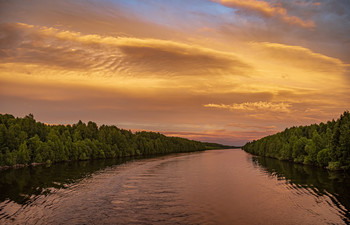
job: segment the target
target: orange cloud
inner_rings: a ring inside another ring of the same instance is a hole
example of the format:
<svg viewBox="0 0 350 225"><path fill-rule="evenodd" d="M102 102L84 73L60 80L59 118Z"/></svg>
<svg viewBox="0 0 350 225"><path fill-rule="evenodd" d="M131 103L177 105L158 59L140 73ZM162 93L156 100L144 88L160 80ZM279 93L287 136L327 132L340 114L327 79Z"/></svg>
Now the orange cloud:
<svg viewBox="0 0 350 225"><path fill-rule="evenodd" d="M290 109L291 105L287 103L280 103L264 102L260 101L258 102L247 102L239 104L234 103L234 104L229 105L225 104L205 104L204 107L216 108L223 109L227 109L231 111L237 110L250 111L263 110L277 112L290 112Z"/></svg>
<svg viewBox="0 0 350 225"><path fill-rule="evenodd" d="M251 0L213 0L220 3L225 6L232 8L240 8L245 10L250 11L256 12L263 15L263 16L270 17L277 17L279 18L286 23L294 25L297 25L302 27L309 28L315 27L315 23L313 21L309 20L304 20L296 16L289 16L287 11L288 10L279 5L274 6L269 3L265 1Z"/></svg>
<svg viewBox="0 0 350 225"><path fill-rule="evenodd" d="M88 35L84 35L80 33L66 30L61 30L50 27L36 26L20 23L14 24L1 24L2 39L0 45L3 50L1 56L3 62L11 63L13 62L37 64L41 65L65 68L66 69L99 71L106 76L153 76L157 75L162 76L173 76L214 75L227 74L244 75L251 66L247 64L235 54L194 45L176 42L167 40L104 36L94 34Z"/></svg>
<svg viewBox="0 0 350 225"><path fill-rule="evenodd" d="M328 63L331 63L337 66L342 66L344 65L342 61L336 58L331 57L318 53L316 53L307 48L300 46L295 46L287 45L279 43L262 42L258 43L254 42L256 43L250 43L253 45L258 45L267 48L280 51L284 51L286 53L291 56L301 55L305 55L316 60Z"/></svg>
<svg viewBox="0 0 350 225"><path fill-rule="evenodd" d="M343 61L337 58L328 56L311 50L311 49L296 45L288 45L279 43L261 42L252 42L249 44L255 51L253 57L257 57L257 61L263 59L261 58L270 59L266 61L262 61L263 66L270 69L272 74L280 73L287 82L286 85L290 87L293 83L300 87L301 83L304 87L313 88L320 88L320 85L327 85L322 88L326 88L330 85L335 83L339 86L339 80L342 80L344 76L349 70L349 64L344 63ZM270 78L276 80L276 76ZM285 83L281 80L280 84ZM328 75L332 73L332 77Z"/></svg>

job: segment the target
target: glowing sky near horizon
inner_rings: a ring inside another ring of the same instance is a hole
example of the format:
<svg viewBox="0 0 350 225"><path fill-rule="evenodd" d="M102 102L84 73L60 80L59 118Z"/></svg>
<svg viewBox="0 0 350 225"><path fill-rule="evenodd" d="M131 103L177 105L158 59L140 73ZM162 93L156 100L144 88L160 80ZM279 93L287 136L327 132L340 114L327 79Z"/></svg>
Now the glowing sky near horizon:
<svg viewBox="0 0 350 225"><path fill-rule="evenodd" d="M287 127L323 122L336 118L344 111L350 109L349 89L350 85L350 1L346 0L270 0L190 0L163 1L159 0L77 0L46 1L42 0L0 0L0 113L9 113L19 117L32 113L38 121L55 124L74 124L80 119L86 122L91 120L101 124L114 124L122 128L137 130L150 130L191 139L237 145L283 130Z"/></svg>

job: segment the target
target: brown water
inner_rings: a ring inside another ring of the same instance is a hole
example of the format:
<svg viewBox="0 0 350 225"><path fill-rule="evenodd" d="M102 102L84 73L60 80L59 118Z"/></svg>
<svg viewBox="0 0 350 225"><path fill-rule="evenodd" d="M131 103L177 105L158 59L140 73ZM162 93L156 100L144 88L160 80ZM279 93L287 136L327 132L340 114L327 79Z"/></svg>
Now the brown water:
<svg viewBox="0 0 350 225"><path fill-rule="evenodd" d="M49 168L39 167L0 171L0 224L349 224L350 194L350 184L348 175L341 173L330 173L321 169L292 164L271 159L253 157L241 150L215 150L209 151L165 156L127 161L103 161L71 163L54 165Z"/></svg>

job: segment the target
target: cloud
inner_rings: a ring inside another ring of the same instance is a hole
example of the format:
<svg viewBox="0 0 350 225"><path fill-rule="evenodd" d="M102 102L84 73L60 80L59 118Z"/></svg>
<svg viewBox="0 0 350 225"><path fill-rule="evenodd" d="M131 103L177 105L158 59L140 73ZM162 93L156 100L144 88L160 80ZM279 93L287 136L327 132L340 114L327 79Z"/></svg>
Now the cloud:
<svg viewBox="0 0 350 225"><path fill-rule="evenodd" d="M279 103L265 102L260 101L258 102L246 102L238 104L235 103L230 105L224 104L205 104L204 107L215 108L223 109L227 109L231 111L237 110L250 111L255 111L260 110L264 111L281 112L290 112L290 109L291 105L287 103L282 103L284 102Z"/></svg>
<svg viewBox="0 0 350 225"><path fill-rule="evenodd" d="M292 82L297 83L305 82L303 86L318 88L320 84L324 85L326 84L339 83L339 79L343 79L344 75L350 69L349 64L344 63L343 61L337 58L328 56L317 52L315 52L308 48L296 45L288 45L279 43L263 42L250 42L250 46L255 50L255 57L260 58L268 58L268 61L263 61L262 66L267 67L274 71L273 73L278 72L287 76L281 75L291 83L286 85L291 86ZM332 77L328 75L332 73Z"/></svg>
<svg viewBox="0 0 350 225"><path fill-rule="evenodd" d="M306 6L311 6L309 5L314 6L319 6L323 3L319 2L311 2L308 0L295 0L293 3L299 6L305 7Z"/></svg>
<svg viewBox="0 0 350 225"><path fill-rule="evenodd" d="M252 68L234 54L193 45L186 44L172 41L156 39L145 39L126 37L118 37L95 35L97 34L86 35L76 32L48 27L36 26L19 23L15 24L1 24L1 32L0 47L2 50L0 56L3 62L11 63L15 62L22 63L42 64L66 69L89 70L98 70L110 74L128 76L166 75L175 76L188 76L199 75L204 76L208 75L213 76L223 74L246 75L246 71Z"/></svg>
<svg viewBox="0 0 350 225"><path fill-rule="evenodd" d="M227 7L233 8L237 8L248 11L255 12L266 17L275 17L279 18L284 22L288 24L301 26L302 27L307 28L311 28L315 27L315 23L313 21L309 20L304 20L299 17L295 16L292 16L288 15L287 9L282 7L280 4L273 5L270 3L265 1L251 0L213 0Z"/></svg>
<svg viewBox="0 0 350 225"><path fill-rule="evenodd" d="M116 36L132 36L162 38L166 38L178 32L171 30L166 27L151 22L141 17L140 13L132 11L133 10L121 1L97 0L80 1L70 0L51 1L39 0L31 0L29 5L25 0L14 0L10 1L0 1L0 11L1 13L0 22L20 22L50 27L57 27L68 30L81 32L87 34L100 34Z"/></svg>
<svg viewBox="0 0 350 225"><path fill-rule="evenodd" d="M2 63L21 63L34 64L72 69L78 69L80 68L91 69L92 66L91 61L91 55L84 49L76 49L71 43L60 41L49 33L54 33L55 29L35 27L36 26L19 23L11 24L0 24L0 47Z"/></svg>
<svg viewBox="0 0 350 225"><path fill-rule="evenodd" d="M343 62L339 59L332 57L327 56L319 53L316 53L307 48L300 46L295 46L278 43L262 42L256 43L258 42L252 42L251 45L259 45L259 46L273 50L275 50L276 51L272 53L277 53L277 51L288 53L286 56L298 58L302 55L303 55L313 59L311 60L317 60L322 62L323 63L332 64L338 66L344 66Z"/></svg>

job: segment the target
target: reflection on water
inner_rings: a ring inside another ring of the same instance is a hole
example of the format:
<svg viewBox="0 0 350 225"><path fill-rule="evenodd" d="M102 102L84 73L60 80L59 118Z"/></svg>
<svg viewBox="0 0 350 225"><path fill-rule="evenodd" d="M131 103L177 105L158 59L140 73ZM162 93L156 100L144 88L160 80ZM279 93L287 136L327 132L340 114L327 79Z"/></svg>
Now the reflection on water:
<svg viewBox="0 0 350 225"><path fill-rule="evenodd" d="M129 158L100 160L90 161L83 161L65 162L52 165L40 165L33 167L25 167L17 169L12 169L0 170L0 202L8 201L12 201L22 205L25 205L31 202L36 196L49 194L51 191L68 187L73 184L81 180L90 176L95 172L111 166L120 164L137 159L133 157L127 157Z"/></svg>
<svg viewBox="0 0 350 225"><path fill-rule="evenodd" d="M331 201L330 205L335 205L342 216L345 223L350 224L350 174L348 173L328 171L320 168L287 162L265 157L254 157L249 158L253 161L253 163L261 168L269 175L285 181L289 188L294 189L300 192L308 192L318 198L325 196Z"/></svg>
<svg viewBox="0 0 350 225"><path fill-rule="evenodd" d="M103 160L63 163L48 167L44 165L30 168L0 171L0 224L163 224L332 224L349 224L349 189L349 175L341 173L330 173L322 169L303 166L266 158L254 157L240 150L215 150L211 151L178 154L133 160Z"/></svg>

